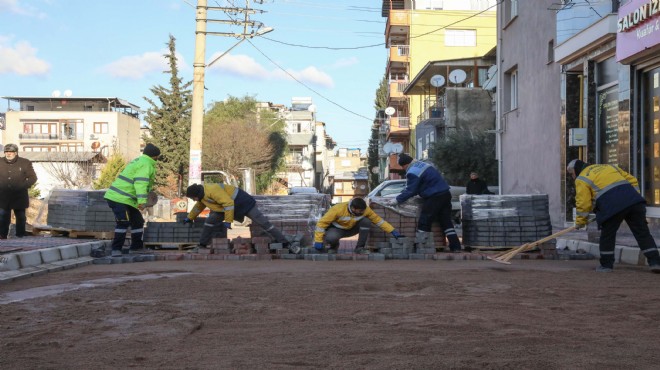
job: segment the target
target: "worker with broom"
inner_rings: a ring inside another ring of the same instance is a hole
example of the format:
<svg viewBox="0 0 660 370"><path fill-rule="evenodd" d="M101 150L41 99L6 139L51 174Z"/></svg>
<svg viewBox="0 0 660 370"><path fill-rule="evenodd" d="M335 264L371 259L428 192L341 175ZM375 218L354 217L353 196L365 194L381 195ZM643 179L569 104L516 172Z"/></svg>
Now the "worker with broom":
<svg viewBox="0 0 660 370"><path fill-rule="evenodd" d="M614 254L615 248L616 234L621 224L625 220L638 243L640 249L646 258L652 272L660 274L660 256L655 241L648 228L646 217L646 200L640 195L637 179L617 166L606 164L598 164L590 165L578 159L574 159L567 165L567 172L575 180L576 198L575 196L577 214L576 221L576 226L583 227L587 226L589 213L593 211L596 215L596 221L601 232L599 243L600 257L600 265L595 271L602 272L612 272L615 259Z"/></svg>

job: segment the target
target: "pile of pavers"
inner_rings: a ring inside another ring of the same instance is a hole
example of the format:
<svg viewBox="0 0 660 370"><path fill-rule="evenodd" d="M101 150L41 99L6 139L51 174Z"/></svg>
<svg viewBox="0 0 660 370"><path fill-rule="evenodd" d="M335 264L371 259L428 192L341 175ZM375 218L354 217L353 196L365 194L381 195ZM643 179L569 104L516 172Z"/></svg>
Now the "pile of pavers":
<svg viewBox="0 0 660 370"><path fill-rule="evenodd" d="M115 227L115 217L104 198L105 191L60 189L52 190L48 199L48 206L47 223L50 227L84 231L114 231Z"/></svg>
<svg viewBox="0 0 660 370"><path fill-rule="evenodd" d="M326 194L295 194L297 195L279 196L270 196L260 195L254 196L260 211L266 216L273 225L277 227L286 235L302 235L299 241L304 247L313 244L313 236L316 225L318 221L330 207L330 196ZM250 233L252 237L270 237L262 228L254 224L250 224Z"/></svg>
<svg viewBox="0 0 660 370"><path fill-rule="evenodd" d="M421 208L421 199L416 197L398 206L394 207L384 206L381 202L384 198L375 197L369 205L372 210L390 224L403 235L412 240L416 240L418 216ZM438 250L443 251L447 244L442 229L439 224L435 223L432 226L432 234L428 242L423 248L427 248L430 254L432 250ZM372 224L370 232L369 243L371 245L375 244L377 246L390 241L391 235L386 233L376 226ZM386 199L391 200L391 198Z"/></svg>
<svg viewBox="0 0 660 370"><path fill-rule="evenodd" d="M180 222L157 222L151 221L147 223L144 229L143 240L146 243L158 244L179 243L185 243L198 244L206 219L205 217L197 217L194 221L188 224L184 224Z"/></svg>
<svg viewBox="0 0 660 370"><path fill-rule="evenodd" d="M463 242L465 246L513 247L539 240L552 234L552 229L549 212L549 202L547 194L536 194L534 195L461 195Z"/></svg>

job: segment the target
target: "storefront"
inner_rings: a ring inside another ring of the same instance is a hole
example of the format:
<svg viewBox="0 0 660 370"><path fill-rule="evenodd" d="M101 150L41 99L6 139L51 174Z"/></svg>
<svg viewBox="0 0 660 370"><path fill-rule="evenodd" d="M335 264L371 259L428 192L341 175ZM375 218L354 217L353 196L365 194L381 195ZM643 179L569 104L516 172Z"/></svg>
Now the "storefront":
<svg viewBox="0 0 660 370"><path fill-rule="evenodd" d="M648 203L648 216L652 219L654 226L660 226L660 0L632 0L619 8L617 21L616 62L630 67L631 103L630 111L631 151L632 168L640 183L641 190Z"/></svg>

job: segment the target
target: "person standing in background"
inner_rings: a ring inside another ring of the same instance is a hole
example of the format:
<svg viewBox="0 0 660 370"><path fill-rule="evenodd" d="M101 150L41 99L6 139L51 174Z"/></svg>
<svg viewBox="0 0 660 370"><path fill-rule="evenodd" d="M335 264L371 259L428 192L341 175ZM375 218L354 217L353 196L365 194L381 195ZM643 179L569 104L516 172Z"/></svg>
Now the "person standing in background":
<svg viewBox="0 0 660 370"><path fill-rule="evenodd" d="M30 160L18 156L18 146L14 144L8 144L4 146L4 157L0 162L0 239L7 239L11 220L11 213L13 209L16 220L16 237L21 238L27 235L26 230L26 210L29 206L29 200L28 189L37 182L37 177Z"/></svg>

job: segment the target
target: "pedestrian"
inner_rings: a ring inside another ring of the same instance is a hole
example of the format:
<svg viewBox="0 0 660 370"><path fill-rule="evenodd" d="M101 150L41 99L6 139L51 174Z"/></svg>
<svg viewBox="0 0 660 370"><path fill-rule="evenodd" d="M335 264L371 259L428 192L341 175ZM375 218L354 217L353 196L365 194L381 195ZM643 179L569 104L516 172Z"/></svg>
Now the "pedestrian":
<svg viewBox="0 0 660 370"><path fill-rule="evenodd" d="M484 180L480 179L477 172L470 172L470 179L466 185L466 194L478 195L489 194L493 194L489 190L487 184Z"/></svg>
<svg viewBox="0 0 660 370"><path fill-rule="evenodd" d="M660 274L660 256L654 239L649 230L646 217L646 200L640 195L637 179L617 166L606 164L598 164L590 165L578 159L574 159L567 165L567 171L574 180L576 192L575 200L577 215L575 224L579 229L587 226L589 213L595 212L597 225L601 232L599 240L600 265L595 271L602 272L609 272L613 271L616 235L621 223L625 220L638 243L640 249L646 258L652 272Z"/></svg>
<svg viewBox="0 0 660 370"><path fill-rule="evenodd" d="M4 146L4 158L0 162L0 239L7 239L11 220L11 212L13 211L15 217L16 237L21 238L27 235L26 230L26 209L29 208L29 198L28 189L37 182L37 177L32 165L31 161L26 158L19 157L18 152L18 146L14 144L8 144Z"/></svg>
<svg viewBox="0 0 660 370"><path fill-rule="evenodd" d="M328 252L332 253L336 253L338 248L340 239L358 234L358 240L353 253L360 254L368 254L369 252L366 248L370 227L372 223L391 235L397 239L403 236L390 224L377 215L366 203L364 199L360 198L353 198L348 202L340 203L330 208L318 222L316 226L314 241L314 248L320 251L325 251L325 245L330 245Z"/></svg>
<svg viewBox="0 0 660 370"><path fill-rule="evenodd" d="M205 222L199 242L199 247L204 248L208 247L218 227L226 234L226 229L231 229L231 225L234 220L243 221L246 216L254 223L258 225L278 243L281 243L294 254L300 253L300 247L289 242L279 229L275 227L259 209L254 198L242 189L228 184L215 183L201 185L197 184L190 185L186 191L186 196L197 202L183 222L190 223L207 207L211 210Z"/></svg>
<svg viewBox="0 0 660 370"><path fill-rule="evenodd" d="M116 225L111 245L112 253L114 257L129 253L129 251L140 252L144 251L143 238L143 228L145 222L141 212L146 208L149 195L154 185L154 180L156 169L156 163L161 153L159 148L150 143L145 146L142 154L130 162L117 177L106 192L104 197L114 214ZM131 230L131 244L128 250L123 248L129 226Z"/></svg>
<svg viewBox="0 0 660 370"><path fill-rule="evenodd" d="M452 222L452 209L450 187L439 172L430 164L415 160L407 154L399 154L398 164L406 171L406 187L395 199L395 204L399 204L404 202L415 195L419 195L423 201L417 227L418 240L428 240L433 222L438 221L449 243L449 251L457 253L461 251L461 244Z"/></svg>

